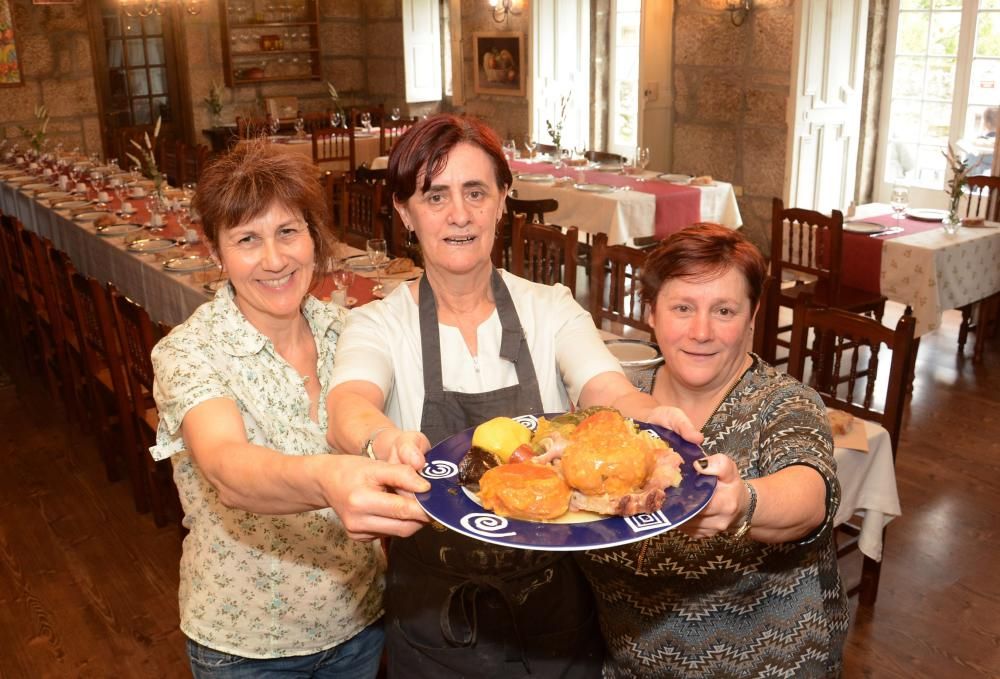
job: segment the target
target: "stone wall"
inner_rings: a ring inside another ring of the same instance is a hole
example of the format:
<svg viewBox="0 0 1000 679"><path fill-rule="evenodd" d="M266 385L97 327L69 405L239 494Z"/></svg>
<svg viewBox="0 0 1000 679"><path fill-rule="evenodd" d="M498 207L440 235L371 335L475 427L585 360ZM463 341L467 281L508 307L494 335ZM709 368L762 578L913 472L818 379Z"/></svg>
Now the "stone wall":
<svg viewBox="0 0 1000 679"><path fill-rule="evenodd" d="M61 142L68 150L78 146L88 153L102 150L97 97L90 51L87 15L83 3L67 5L33 6L30 0L11 0L17 43L24 82L24 86L0 88L0 138L16 141L22 137L21 125L35 131L39 125L34 116L35 106L46 105L51 118L47 129L49 138L55 143Z"/></svg>
<svg viewBox="0 0 1000 679"><path fill-rule="evenodd" d="M744 233L767 253L772 198L783 194L787 136L786 111L791 85L792 51L794 13L793 0L755 0L753 10L742 26L733 26L725 10L726 0L677 0L674 29L674 81L676 97L671 171L697 175L711 174L742 188L739 204L744 223Z"/></svg>

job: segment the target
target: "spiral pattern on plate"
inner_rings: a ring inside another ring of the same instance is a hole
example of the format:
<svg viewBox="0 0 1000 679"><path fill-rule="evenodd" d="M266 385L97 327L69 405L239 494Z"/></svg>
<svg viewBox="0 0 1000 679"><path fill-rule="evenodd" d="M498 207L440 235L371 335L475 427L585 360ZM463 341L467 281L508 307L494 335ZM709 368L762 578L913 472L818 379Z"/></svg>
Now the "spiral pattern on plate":
<svg viewBox="0 0 1000 679"><path fill-rule="evenodd" d="M429 479L439 479L448 478L457 475L458 471L458 465L448 461L440 460L434 460L427 463L421 472L421 475Z"/></svg>
<svg viewBox="0 0 1000 679"><path fill-rule="evenodd" d="M497 532L505 529L508 525L508 521L504 518L491 513L474 513L465 515L460 521L461 526L470 532L487 537L508 537L516 535L516 531L501 533Z"/></svg>

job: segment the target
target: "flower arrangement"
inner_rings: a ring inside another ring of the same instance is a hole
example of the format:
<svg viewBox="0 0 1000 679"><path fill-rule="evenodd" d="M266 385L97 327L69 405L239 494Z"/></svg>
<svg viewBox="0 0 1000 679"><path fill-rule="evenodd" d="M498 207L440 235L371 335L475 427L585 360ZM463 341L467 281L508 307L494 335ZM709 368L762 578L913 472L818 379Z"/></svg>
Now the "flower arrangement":
<svg viewBox="0 0 1000 679"><path fill-rule="evenodd" d="M223 108L222 96L224 91L223 87L213 80L208 96L204 98L204 102L214 119L221 115Z"/></svg>
<svg viewBox="0 0 1000 679"><path fill-rule="evenodd" d="M555 124L550 120L546 120L546 125L547 131L556 147L561 148L561 139L562 129L565 122L566 110L571 97L568 93L560 98L558 119Z"/></svg>
<svg viewBox="0 0 1000 679"><path fill-rule="evenodd" d="M129 142L138 149L141 159L131 153L125 153L136 167L140 167L144 176L153 180L156 194L161 196L166 184L166 179L157 167L155 151L161 124L162 118L158 116L151 139L148 132L144 132L144 146L133 139Z"/></svg>
<svg viewBox="0 0 1000 679"><path fill-rule="evenodd" d="M949 216L958 219L959 202L963 192L963 188L967 183L971 172L979 167L982 162L981 158L973 162L960 158L953 147L949 144L947 150L943 152L952 175L946 184L949 195Z"/></svg>
<svg viewBox="0 0 1000 679"><path fill-rule="evenodd" d="M333 110L340 114L340 119L346 122L346 116L345 116L342 108L339 103L339 95L333 84L327 81L327 86L330 97L333 103Z"/></svg>
<svg viewBox="0 0 1000 679"><path fill-rule="evenodd" d="M46 141L46 132L49 121L49 115L47 109L44 105L35 106L34 113L35 118L41 123L39 128L34 131L30 130L24 126L20 126L22 134L28 137L29 142L36 152L40 152Z"/></svg>

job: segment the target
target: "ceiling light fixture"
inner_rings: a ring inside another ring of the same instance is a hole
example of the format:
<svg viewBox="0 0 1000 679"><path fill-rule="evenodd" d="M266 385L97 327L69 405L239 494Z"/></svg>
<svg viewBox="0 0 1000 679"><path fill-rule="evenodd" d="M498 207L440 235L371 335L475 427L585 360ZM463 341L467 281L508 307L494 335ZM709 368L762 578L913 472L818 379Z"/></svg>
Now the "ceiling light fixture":
<svg viewBox="0 0 1000 679"><path fill-rule="evenodd" d="M501 23L508 21L510 15L518 16L522 13L513 9L513 0L487 0L492 9L492 15L494 22Z"/></svg>
<svg viewBox="0 0 1000 679"><path fill-rule="evenodd" d="M735 26L741 26L749 14L752 8L752 0L727 0L727 4L726 11L729 12L731 23Z"/></svg>

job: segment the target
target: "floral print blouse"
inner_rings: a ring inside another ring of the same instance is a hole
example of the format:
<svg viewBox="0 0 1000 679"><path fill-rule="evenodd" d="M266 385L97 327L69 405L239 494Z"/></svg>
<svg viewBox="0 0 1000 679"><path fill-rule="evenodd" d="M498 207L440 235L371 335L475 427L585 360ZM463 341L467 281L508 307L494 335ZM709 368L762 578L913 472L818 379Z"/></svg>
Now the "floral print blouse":
<svg viewBox="0 0 1000 679"><path fill-rule="evenodd" d="M150 449L155 460L171 459L188 530L180 565L180 627L190 639L219 651L250 658L272 658L315 653L345 642L381 615L385 560L378 544L352 541L332 508L287 515L260 515L224 506L215 488L205 479L187 450L179 428L188 410L213 397L234 400L242 415L248 441L290 455L336 454L326 443L326 408L318 408L318 423L309 417L310 401L301 376L275 350L271 342L251 325L236 305L229 285L155 346L152 356L156 379L153 390L160 418L156 444ZM347 311L307 296L302 309L316 340L322 405L329 391L336 343Z"/></svg>

